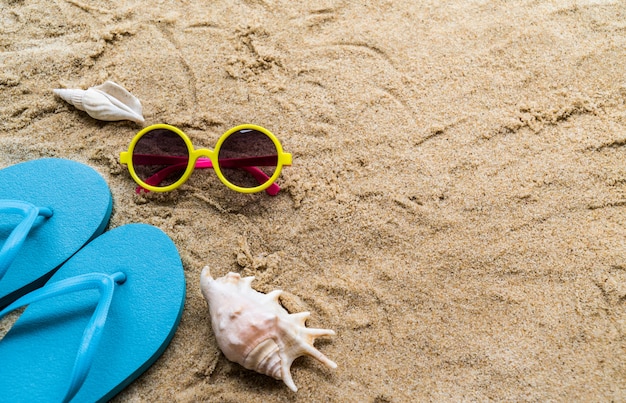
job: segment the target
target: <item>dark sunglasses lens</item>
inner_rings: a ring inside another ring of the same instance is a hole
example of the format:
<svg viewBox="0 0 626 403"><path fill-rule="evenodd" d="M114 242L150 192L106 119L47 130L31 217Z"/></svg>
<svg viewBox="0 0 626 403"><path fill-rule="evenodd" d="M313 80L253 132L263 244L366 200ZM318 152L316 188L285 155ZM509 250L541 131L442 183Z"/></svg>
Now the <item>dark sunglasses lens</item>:
<svg viewBox="0 0 626 403"><path fill-rule="evenodd" d="M155 129L144 134L135 145L132 157L132 161L135 172L142 181L152 186L163 187L170 185L178 181L182 176L187 168L189 157L189 152L186 144L183 139L175 132L165 129Z"/></svg>
<svg viewBox="0 0 626 403"><path fill-rule="evenodd" d="M245 188L252 188L261 185L269 180L276 170L278 158L278 153L274 142L265 134L256 130L248 129L244 129L233 133L223 142L220 148L218 157L220 169L225 178L231 183L237 186Z"/></svg>

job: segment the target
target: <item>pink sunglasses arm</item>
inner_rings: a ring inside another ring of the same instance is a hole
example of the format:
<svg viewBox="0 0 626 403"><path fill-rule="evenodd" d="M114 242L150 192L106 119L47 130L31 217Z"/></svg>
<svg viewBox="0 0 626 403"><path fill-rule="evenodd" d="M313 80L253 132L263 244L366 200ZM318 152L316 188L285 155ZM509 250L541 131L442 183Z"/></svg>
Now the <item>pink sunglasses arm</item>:
<svg viewBox="0 0 626 403"><path fill-rule="evenodd" d="M160 183L171 174L177 171L186 169L187 163L185 162L169 166L157 172L144 181L149 185L156 186ZM136 193L139 194L143 189L146 193L150 191L146 190L140 186L136 186Z"/></svg>
<svg viewBox="0 0 626 403"><path fill-rule="evenodd" d="M256 167L244 166L239 167L243 169L249 173L257 180L260 185L266 182L270 179L263 171ZM209 159L199 158L196 163L195 168L213 168L212 163ZM274 182L265 190L269 195L273 196L277 195L281 188Z"/></svg>

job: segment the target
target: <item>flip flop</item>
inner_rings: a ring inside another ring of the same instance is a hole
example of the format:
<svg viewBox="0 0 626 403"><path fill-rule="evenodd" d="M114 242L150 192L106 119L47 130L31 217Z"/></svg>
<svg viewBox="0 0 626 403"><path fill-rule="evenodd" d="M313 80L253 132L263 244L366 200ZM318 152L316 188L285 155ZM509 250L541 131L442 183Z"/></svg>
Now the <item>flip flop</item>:
<svg viewBox="0 0 626 403"><path fill-rule="evenodd" d="M107 401L138 377L162 354L172 338L180 320L185 299L185 279L179 254L171 239L158 228L145 224L129 224L104 233L80 250L60 268L45 286L24 296L0 312L0 317L24 304L30 304L0 342L0 395L12 402L57 402L62 401L85 402Z"/></svg>
<svg viewBox="0 0 626 403"><path fill-rule="evenodd" d="M59 266L89 241L103 232L108 222L112 207L111 193L104 179L91 167L74 161L49 158L20 163L0 170L0 308L7 305L18 297L43 285Z"/></svg>

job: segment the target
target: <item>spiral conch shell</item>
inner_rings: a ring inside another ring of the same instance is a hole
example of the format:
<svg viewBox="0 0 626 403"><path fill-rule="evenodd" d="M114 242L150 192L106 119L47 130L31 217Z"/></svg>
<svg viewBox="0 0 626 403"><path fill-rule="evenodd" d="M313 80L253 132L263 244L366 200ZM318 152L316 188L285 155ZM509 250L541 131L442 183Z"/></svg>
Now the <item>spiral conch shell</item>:
<svg viewBox="0 0 626 403"><path fill-rule="evenodd" d="M278 299L282 291L278 290L265 294L256 291L250 287L254 277L244 277L232 272L221 278L213 279L210 274L209 267L204 267L201 276L201 290L208 304L214 333L219 347L227 358L247 368L282 380L293 392L298 391L290 372L291 365L296 358L306 354L315 358L333 370L337 365L314 347L313 343L316 338L335 334L333 330L308 328L304 325L306 320L310 315L309 311L290 315L279 303Z"/></svg>
<svg viewBox="0 0 626 403"><path fill-rule="evenodd" d="M86 112L92 117L99 120L110 121L129 120L141 124L145 122L142 113L142 106L139 100L123 87L111 81L108 81L98 86L91 87L86 90L78 89L54 89L53 92L78 109Z"/></svg>

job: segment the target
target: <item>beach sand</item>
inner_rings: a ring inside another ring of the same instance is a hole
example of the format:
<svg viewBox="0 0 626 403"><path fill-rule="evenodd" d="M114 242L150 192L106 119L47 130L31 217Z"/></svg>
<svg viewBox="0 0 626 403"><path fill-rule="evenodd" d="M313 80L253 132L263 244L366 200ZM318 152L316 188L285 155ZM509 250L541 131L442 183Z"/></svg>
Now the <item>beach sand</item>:
<svg viewBox="0 0 626 403"><path fill-rule="evenodd" d="M109 228L136 222L150 223L164 230L178 246L187 278L187 300L178 332L162 358L113 400L117 402L268 402L535 401L625 401L626 392L626 2L615 0L491 1L315 1L239 0L195 1L11 0L0 3L0 168L39 157L70 158L98 169L110 185L115 205ZM293 156L293 165L282 170L279 196L238 194L224 187L213 172L199 169L180 189L166 194L135 195L135 184L117 158L141 126L131 122L98 122L54 95L52 88L88 88L108 80L121 84L141 100L147 124L168 123L185 130L197 148L214 146L220 135L237 124L254 123L270 129ZM308 327L335 329L336 336L316 340L316 347L339 365L335 371L306 356L291 366L297 394L278 381L229 362L218 349L199 284L200 271L207 264L218 277L230 271L256 276L253 287L262 292L283 289L282 303L290 312L311 311Z"/></svg>

